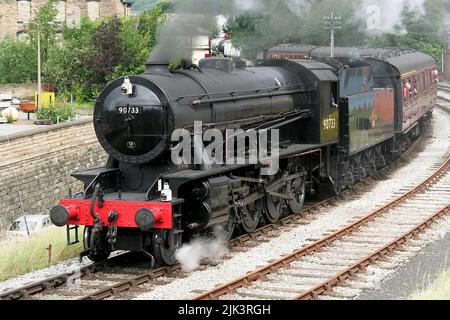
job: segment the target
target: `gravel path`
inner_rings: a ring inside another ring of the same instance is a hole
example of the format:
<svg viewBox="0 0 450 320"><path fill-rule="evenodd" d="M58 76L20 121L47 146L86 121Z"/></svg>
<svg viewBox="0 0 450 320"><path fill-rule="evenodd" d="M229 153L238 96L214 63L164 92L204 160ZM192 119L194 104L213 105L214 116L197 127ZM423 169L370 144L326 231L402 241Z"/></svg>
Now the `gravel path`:
<svg viewBox="0 0 450 320"><path fill-rule="evenodd" d="M433 128L426 146L423 151L416 157L412 163L407 164L385 180L376 182L373 188L358 198L344 203L336 207L324 209L311 224L299 226L266 243L261 244L245 252L232 252L229 259L216 266L212 266L202 271L194 271L185 278L177 279L166 285L156 287L153 291L139 295L135 299L188 299L200 291L211 289L217 284L229 281L261 266L267 264L268 261L289 253L311 242L312 239L318 239L327 231L337 229L346 225L352 220L370 212L380 205L393 199L400 189L408 189L428 176L433 171L430 167L444 156L445 152L450 149L450 141L448 134L448 116L440 110L436 110L432 120Z"/></svg>

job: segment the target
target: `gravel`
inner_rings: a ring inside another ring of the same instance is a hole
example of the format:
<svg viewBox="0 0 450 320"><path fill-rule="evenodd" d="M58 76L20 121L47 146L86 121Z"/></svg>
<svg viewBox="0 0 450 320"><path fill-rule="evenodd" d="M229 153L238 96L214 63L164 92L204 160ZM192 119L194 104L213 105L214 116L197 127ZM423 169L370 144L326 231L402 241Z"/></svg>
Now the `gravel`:
<svg viewBox="0 0 450 320"><path fill-rule="evenodd" d="M386 203L395 198L395 193L402 188L408 189L428 176L434 170L430 168L435 163L439 163L450 147L450 142L448 135L447 115L437 109L432 120L433 128L424 150L418 154L414 160L399 169L384 180L376 182L374 186L357 199L351 200L334 207L323 209L314 221L307 225L301 225L273 239L269 242L263 243L244 252L232 252L229 259L216 266L200 271L194 271L188 277L175 280L169 284L156 287L153 291L142 294L134 299L188 299L195 296L195 292L211 289L220 283L224 283L254 270L259 266L266 265L268 261L279 258L296 250L309 243L308 239L316 239L321 237L325 230L333 230L348 223L363 214L367 214L380 206L380 198ZM355 293L353 289L347 291L349 296ZM446 225L444 234L450 229ZM377 276L380 277L377 269Z"/></svg>
<svg viewBox="0 0 450 320"><path fill-rule="evenodd" d="M66 272L74 271L84 266L88 265L93 262L84 257L81 265L78 258L73 259L67 260L51 267L36 271L14 278L8 280L0 283L0 292L6 291L22 286L39 281L52 276Z"/></svg>
<svg viewBox="0 0 450 320"><path fill-rule="evenodd" d="M0 293L11 290L15 288L43 280L46 278L67 272L73 272L92 263L87 257L83 257L81 264L78 258L75 258L67 260L50 267L32 272L18 277L13 278L3 282L0 282ZM111 254L111 257L118 255L123 253L123 251L118 251Z"/></svg>

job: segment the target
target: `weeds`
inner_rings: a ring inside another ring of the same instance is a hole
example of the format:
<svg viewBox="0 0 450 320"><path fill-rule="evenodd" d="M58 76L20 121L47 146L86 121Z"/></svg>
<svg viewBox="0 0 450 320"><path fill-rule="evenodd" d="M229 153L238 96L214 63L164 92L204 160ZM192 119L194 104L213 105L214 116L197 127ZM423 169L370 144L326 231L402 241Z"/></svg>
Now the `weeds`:
<svg viewBox="0 0 450 320"><path fill-rule="evenodd" d="M75 111L70 107L72 106L66 106L62 105L60 106L45 106L40 108L36 113L37 119L42 120L51 120L54 124L58 122L58 120L61 121L67 121L72 118L74 118L76 114Z"/></svg>
<svg viewBox="0 0 450 320"><path fill-rule="evenodd" d="M53 265L65 260L76 257L82 250L82 246L80 243L72 246L67 246L66 241L66 228L61 228L52 227L38 234L31 235L29 239L19 240L7 240L0 242L0 281L2 281L27 273L45 268L49 266L49 257L47 248L52 245L52 253L50 265ZM80 231L80 239L81 237L81 229Z"/></svg>

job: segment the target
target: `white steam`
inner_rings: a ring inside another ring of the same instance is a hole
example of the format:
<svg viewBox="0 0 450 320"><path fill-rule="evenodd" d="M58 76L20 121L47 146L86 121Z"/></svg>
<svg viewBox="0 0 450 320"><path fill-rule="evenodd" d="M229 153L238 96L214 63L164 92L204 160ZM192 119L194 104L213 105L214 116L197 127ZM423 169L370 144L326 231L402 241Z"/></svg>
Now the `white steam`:
<svg viewBox="0 0 450 320"><path fill-rule="evenodd" d="M264 32L262 39L250 39L248 45L252 48L268 42L272 39L278 39L282 42L296 37L297 34L302 34L302 38L308 39L308 35L313 34L318 30L310 30L308 24L298 24L303 19L307 21L311 16L317 16L318 12L327 15L333 11L332 1L325 1L318 3L311 0L291 0L279 1L243 0L176 0L169 19L158 31L158 40L149 60L156 61L175 61L183 57L190 57L192 53L192 44L197 36L203 37L213 29L213 25L221 27L226 23L226 19L231 19L245 13L261 15L265 17ZM366 31L370 34L397 33L404 32L401 19L403 10L407 9L420 15L425 13L424 0L362 0L357 3L356 14L352 17L343 18L344 22L353 23L358 29ZM292 14L286 14L286 4L288 9ZM354 3L349 0L344 3Z"/></svg>
<svg viewBox="0 0 450 320"><path fill-rule="evenodd" d="M181 264L183 271L187 272L191 272L198 268L201 263L208 263L217 264L221 259L228 251L227 247L226 242L219 238L214 239L210 239L198 238L184 245L176 252L175 256L178 262Z"/></svg>
<svg viewBox="0 0 450 320"><path fill-rule="evenodd" d="M233 2L234 6L237 11L257 11L261 10L263 6L260 1L254 0L233 0Z"/></svg>
<svg viewBox="0 0 450 320"><path fill-rule="evenodd" d="M288 3L289 10L294 14L299 17L303 15L309 11L311 3L305 0L289 0Z"/></svg>

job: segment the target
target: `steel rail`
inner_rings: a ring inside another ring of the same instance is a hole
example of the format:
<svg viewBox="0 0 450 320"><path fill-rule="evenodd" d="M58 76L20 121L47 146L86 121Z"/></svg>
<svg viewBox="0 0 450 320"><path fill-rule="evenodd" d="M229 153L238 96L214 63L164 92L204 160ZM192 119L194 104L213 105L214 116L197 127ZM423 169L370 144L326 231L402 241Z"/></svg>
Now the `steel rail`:
<svg viewBox="0 0 450 320"><path fill-rule="evenodd" d="M330 278L318 285L294 297L293 300L312 300L323 294L329 293L331 288L338 285L344 281L352 278L352 276L359 272L364 270L378 260L388 255L425 230L432 224L445 215L450 212L450 204L435 213L429 218L388 244L365 257L345 270Z"/></svg>
<svg viewBox="0 0 450 320"><path fill-rule="evenodd" d="M444 85L439 85L437 86L438 90L447 91L445 92L450 92L450 86Z"/></svg>
<svg viewBox="0 0 450 320"><path fill-rule="evenodd" d="M107 266L107 264L119 259L122 259L127 254L119 254L107 260L89 264L78 269L73 270L37 281L24 286L6 291L0 293L0 300L10 300L27 299L31 296L39 293L48 290L61 286L67 283L69 279L73 278L75 276L78 278L82 278L96 272L104 270Z"/></svg>
<svg viewBox="0 0 450 320"><path fill-rule="evenodd" d="M237 289L246 286L252 282L263 278L267 275L275 272L290 265L292 262L297 261L301 258L316 252L328 246L332 243L354 232L361 227L393 208L401 204L412 196L434 184L439 178L447 172L450 161L449 156L438 169L429 177L425 179L411 190L395 199L382 207L373 211L364 217L337 231L315 242L292 253L274 261L269 264L243 276L213 289L202 294L195 296L192 300L216 299L223 295L232 294ZM321 285L329 288L328 284L336 282L331 280L326 283ZM355 270L354 266L351 271Z"/></svg>
<svg viewBox="0 0 450 320"><path fill-rule="evenodd" d="M448 98L441 96L438 95L438 99L441 100L445 101L446 102L450 102L450 98ZM449 108L442 106L438 104L436 105L445 111L448 112Z"/></svg>

